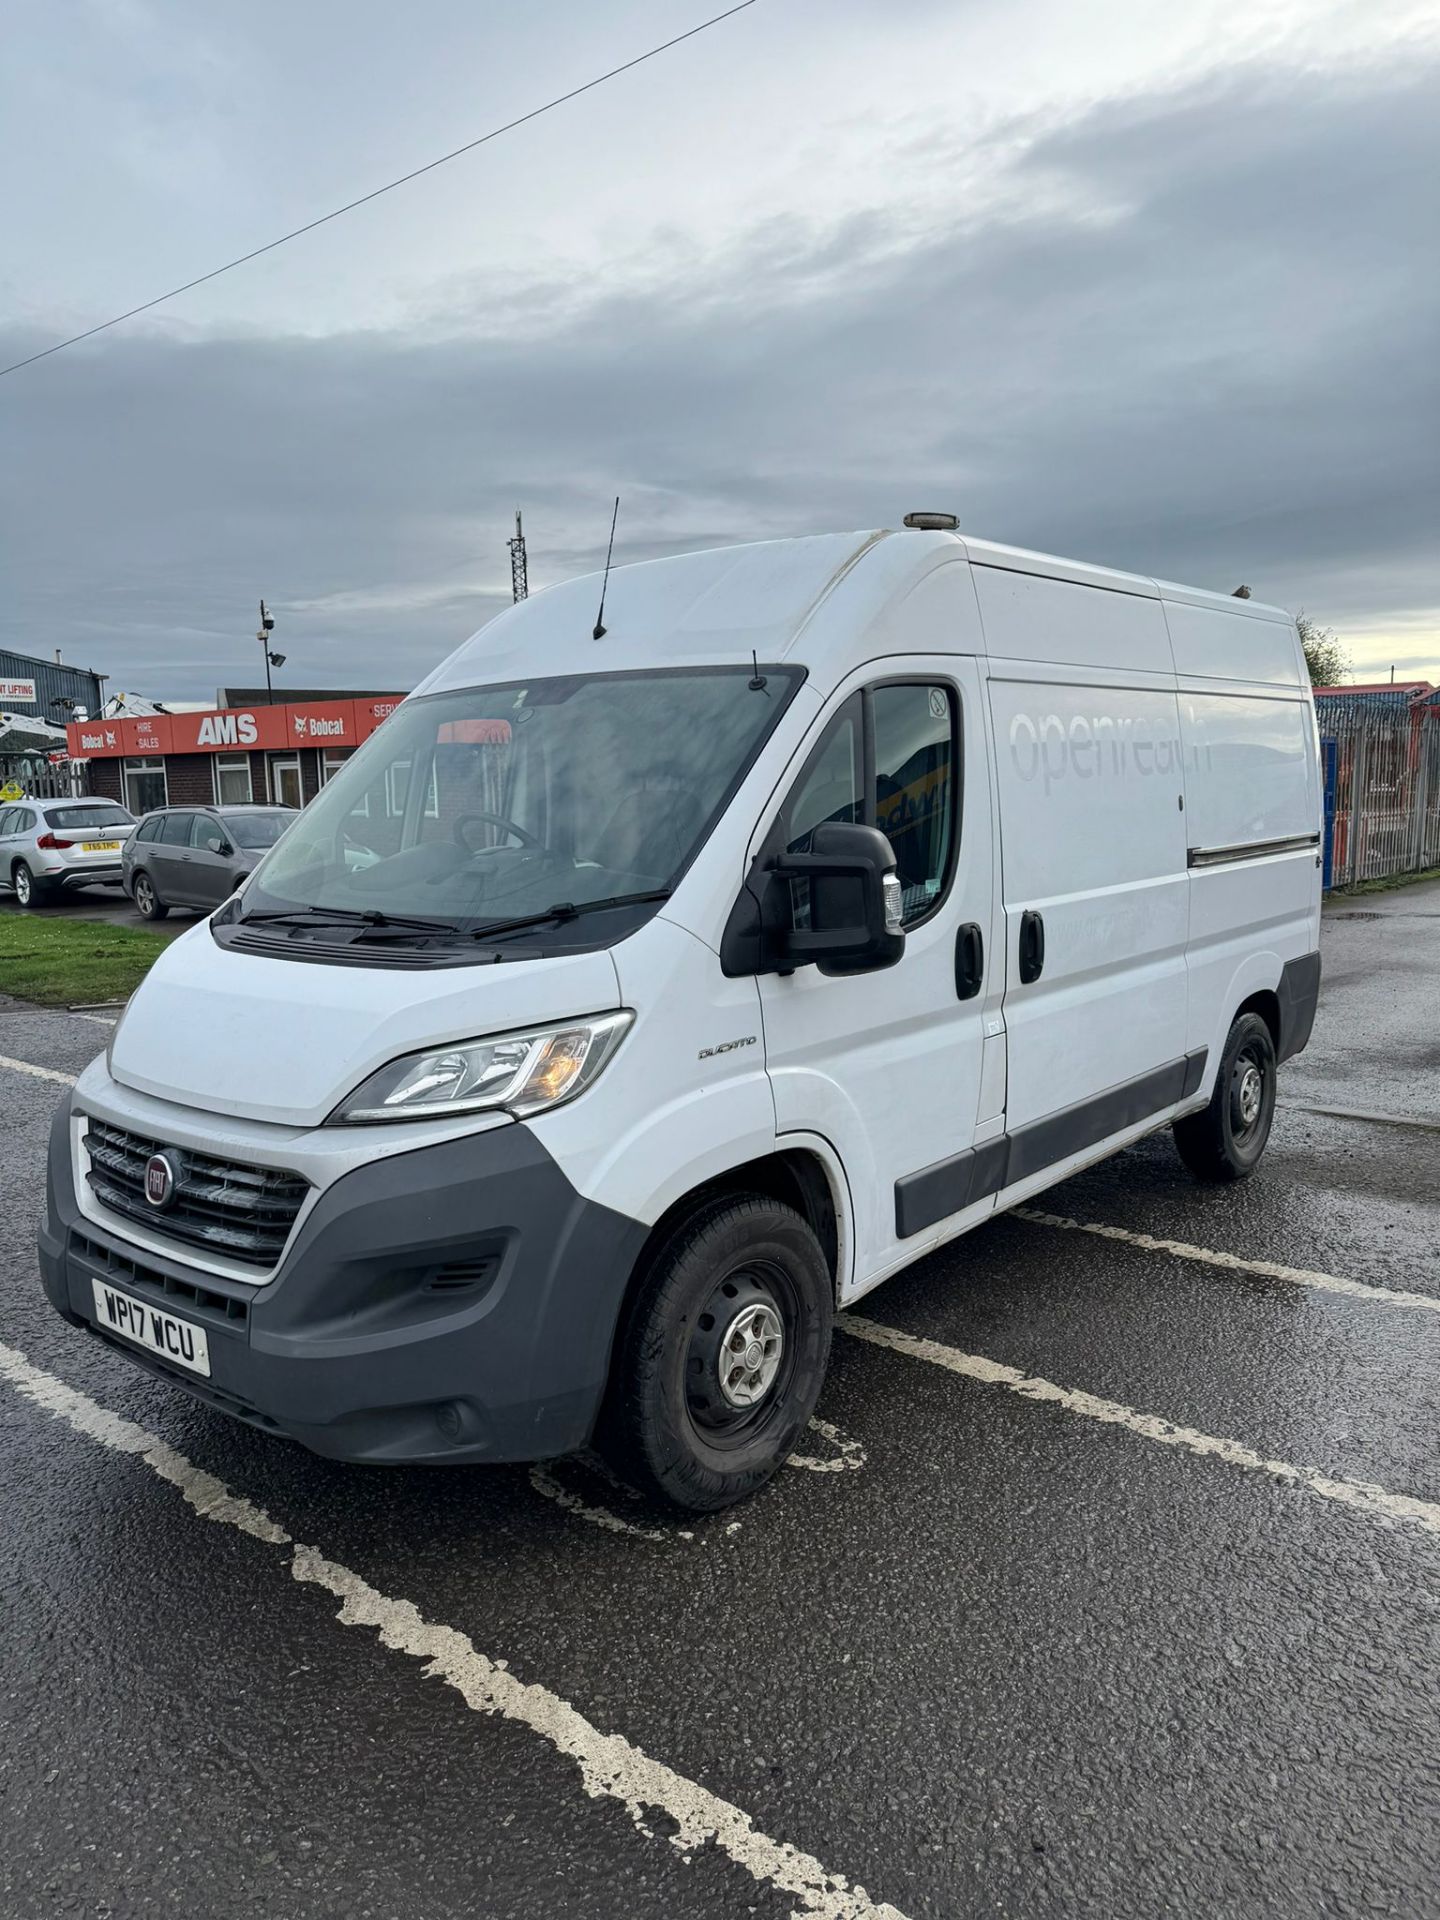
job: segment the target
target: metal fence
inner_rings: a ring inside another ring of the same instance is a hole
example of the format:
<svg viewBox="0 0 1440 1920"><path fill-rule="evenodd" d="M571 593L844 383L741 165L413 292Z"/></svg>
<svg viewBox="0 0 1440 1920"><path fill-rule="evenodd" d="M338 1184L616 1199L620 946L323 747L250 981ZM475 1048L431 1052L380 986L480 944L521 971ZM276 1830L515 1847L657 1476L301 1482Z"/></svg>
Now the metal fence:
<svg viewBox="0 0 1440 1920"><path fill-rule="evenodd" d="M27 798L67 798L88 792L87 767L85 763L67 762L53 766L45 753L0 753L0 792L16 791Z"/></svg>
<svg viewBox="0 0 1440 1920"><path fill-rule="evenodd" d="M1325 887L1339 886L1440 866L1440 706L1379 706L1328 695L1317 701L1325 793Z"/></svg>

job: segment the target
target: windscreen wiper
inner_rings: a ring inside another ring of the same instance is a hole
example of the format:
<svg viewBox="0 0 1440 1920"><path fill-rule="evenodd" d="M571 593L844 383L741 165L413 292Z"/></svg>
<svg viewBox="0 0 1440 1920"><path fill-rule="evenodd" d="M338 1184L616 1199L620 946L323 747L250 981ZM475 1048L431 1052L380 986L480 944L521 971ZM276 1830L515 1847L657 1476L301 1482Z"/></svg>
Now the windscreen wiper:
<svg viewBox="0 0 1440 1920"><path fill-rule="evenodd" d="M391 915L376 909L360 910L323 906L310 906L296 909L254 912L244 915L240 924L269 923L304 924L314 922L325 924L356 925L367 928L453 933L460 931L453 922Z"/></svg>
<svg viewBox="0 0 1440 1920"><path fill-rule="evenodd" d="M585 914L626 905L663 901L670 897L672 891L668 888L628 893L575 903L561 902L546 910L506 920L487 922L471 930L471 938L486 940L552 921L564 922Z"/></svg>

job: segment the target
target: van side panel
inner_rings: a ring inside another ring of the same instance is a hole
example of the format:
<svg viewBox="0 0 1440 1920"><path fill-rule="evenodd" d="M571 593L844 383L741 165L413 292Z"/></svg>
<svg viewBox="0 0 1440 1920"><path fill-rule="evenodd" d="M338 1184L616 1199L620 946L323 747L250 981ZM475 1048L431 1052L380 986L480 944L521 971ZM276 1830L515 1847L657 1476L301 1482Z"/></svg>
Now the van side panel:
<svg viewBox="0 0 1440 1920"><path fill-rule="evenodd" d="M1303 689L1308 683L1297 650L1294 627L1282 621L1249 613L1187 603L1165 597L1164 606L1172 642L1176 673L1181 678L1213 678Z"/></svg>
<svg viewBox="0 0 1440 1920"><path fill-rule="evenodd" d="M975 568L991 663L989 691L999 792L1007 970L1004 1009L1008 1046L1007 1133L1075 1108L1175 1064L1184 1053L1188 905L1177 711L1168 638L1157 599L1033 576ZM1022 929L1027 914L1041 917L1045 957L1038 979L1020 978Z"/></svg>
<svg viewBox="0 0 1440 1920"><path fill-rule="evenodd" d="M1179 701L1185 772L1187 837L1191 888L1188 1046L1211 1050L1204 1090L1208 1094L1221 1045L1236 1008L1254 993L1278 990L1283 965L1315 951L1318 945L1320 800L1313 711L1308 693L1182 679ZM1242 641L1248 641L1260 623L1236 621Z"/></svg>

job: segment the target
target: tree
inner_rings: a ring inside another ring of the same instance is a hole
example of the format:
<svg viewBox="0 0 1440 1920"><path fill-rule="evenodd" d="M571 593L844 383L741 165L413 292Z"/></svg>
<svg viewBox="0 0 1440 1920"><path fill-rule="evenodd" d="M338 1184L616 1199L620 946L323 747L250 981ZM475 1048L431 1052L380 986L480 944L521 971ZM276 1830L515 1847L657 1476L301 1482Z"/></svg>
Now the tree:
<svg viewBox="0 0 1440 1920"><path fill-rule="evenodd" d="M1312 687L1339 685L1351 667L1347 649L1333 629L1322 627L1302 610L1297 616L1297 623Z"/></svg>

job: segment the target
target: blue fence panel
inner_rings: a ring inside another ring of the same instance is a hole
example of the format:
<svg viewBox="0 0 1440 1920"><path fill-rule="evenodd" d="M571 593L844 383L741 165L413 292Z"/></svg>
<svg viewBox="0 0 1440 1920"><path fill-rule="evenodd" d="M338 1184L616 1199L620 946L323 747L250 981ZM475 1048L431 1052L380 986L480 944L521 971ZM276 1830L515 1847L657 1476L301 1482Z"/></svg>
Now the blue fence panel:
<svg viewBox="0 0 1440 1920"><path fill-rule="evenodd" d="M1338 739L1327 738L1320 741L1323 790L1323 865L1322 885L1327 891L1333 883L1335 823L1338 771Z"/></svg>

